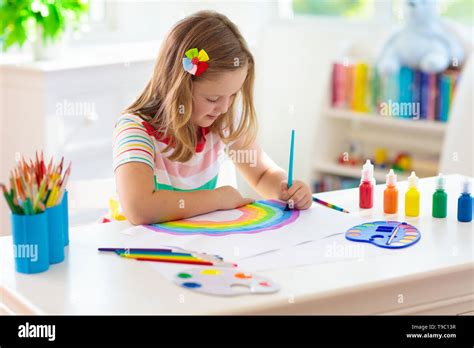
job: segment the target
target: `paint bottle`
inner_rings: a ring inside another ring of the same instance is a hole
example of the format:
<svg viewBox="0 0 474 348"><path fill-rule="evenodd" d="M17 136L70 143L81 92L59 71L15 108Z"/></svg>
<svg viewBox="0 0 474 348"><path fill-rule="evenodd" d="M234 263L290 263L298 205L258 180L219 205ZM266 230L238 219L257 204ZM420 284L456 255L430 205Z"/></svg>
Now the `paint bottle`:
<svg viewBox="0 0 474 348"><path fill-rule="evenodd" d="M386 183L387 187L384 191L384 213L388 214L392 214L397 213L398 209L398 190L396 186L397 181L397 177L392 168L386 176Z"/></svg>
<svg viewBox="0 0 474 348"><path fill-rule="evenodd" d="M444 176L440 173L437 178L436 183L436 190L433 194L432 203L432 216L436 218L446 218L447 214L447 195L445 191L445 180Z"/></svg>
<svg viewBox="0 0 474 348"><path fill-rule="evenodd" d="M463 222L468 222L472 221L472 205L471 188L471 184L470 179L466 178L467 179L463 182L462 189L462 193L458 200L458 221Z"/></svg>
<svg viewBox="0 0 474 348"><path fill-rule="evenodd" d="M361 173L361 182L359 188L359 207L365 209L369 209L373 207L373 200L375 180L374 177L374 167L368 158L366 162L363 166Z"/></svg>
<svg viewBox="0 0 474 348"><path fill-rule="evenodd" d="M418 178L413 170L408 180L409 188L405 195L405 216L415 217L419 216L420 202L420 194L418 190Z"/></svg>

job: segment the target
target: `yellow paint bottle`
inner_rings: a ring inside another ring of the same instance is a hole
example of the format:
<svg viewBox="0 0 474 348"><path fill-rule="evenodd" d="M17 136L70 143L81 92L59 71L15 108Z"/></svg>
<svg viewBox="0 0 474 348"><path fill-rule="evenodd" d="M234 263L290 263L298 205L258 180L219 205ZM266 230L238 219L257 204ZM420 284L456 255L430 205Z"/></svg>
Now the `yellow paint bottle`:
<svg viewBox="0 0 474 348"><path fill-rule="evenodd" d="M419 216L420 204L420 193L418 189L418 178L413 170L409 178L408 177L408 182L409 186L407 191L405 195L405 216L415 217Z"/></svg>

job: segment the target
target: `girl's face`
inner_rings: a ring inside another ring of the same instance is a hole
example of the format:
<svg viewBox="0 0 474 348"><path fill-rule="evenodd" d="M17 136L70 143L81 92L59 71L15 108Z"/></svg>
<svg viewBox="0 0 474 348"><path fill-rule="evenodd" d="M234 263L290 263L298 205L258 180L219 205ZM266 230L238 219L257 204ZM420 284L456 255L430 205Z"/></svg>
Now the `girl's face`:
<svg viewBox="0 0 474 348"><path fill-rule="evenodd" d="M243 67L233 71L221 73L216 79L211 80L205 80L194 82L193 89L193 99L191 120L194 125L201 127L210 127L217 118L221 115L226 113L228 109L232 104L234 98L241 88L247 75L247 68Z"/></svg>

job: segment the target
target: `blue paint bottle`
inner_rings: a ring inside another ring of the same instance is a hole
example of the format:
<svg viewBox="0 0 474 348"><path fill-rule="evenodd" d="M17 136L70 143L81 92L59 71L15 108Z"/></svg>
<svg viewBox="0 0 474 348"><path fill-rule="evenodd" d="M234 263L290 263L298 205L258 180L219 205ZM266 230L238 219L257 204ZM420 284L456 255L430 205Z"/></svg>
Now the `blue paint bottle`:
<svg viewBox="0 0 474 348"><path fill-rule="evenodd" d="M463 182L462 189L462 193L458 200L458 221L463 222L468 222L472 221L472 205L471 188L471 184L470 179L466 178L467 179Z"/></svg>

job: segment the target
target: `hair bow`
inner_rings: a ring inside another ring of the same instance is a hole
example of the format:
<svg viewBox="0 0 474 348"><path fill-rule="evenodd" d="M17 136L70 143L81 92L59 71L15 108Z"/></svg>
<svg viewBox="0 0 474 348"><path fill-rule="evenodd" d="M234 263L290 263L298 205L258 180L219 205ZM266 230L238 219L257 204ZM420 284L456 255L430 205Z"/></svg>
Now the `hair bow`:
<svg viewBox="0 0 474 348"><path fill-rule="evenodd" d="M195 76L200 76L203 72L207 70L209 57L204 49L200 49L199 53L197 48L193 48L188 50L185 54L186 56L183 60L183 64L184 70Z"/></svg>

